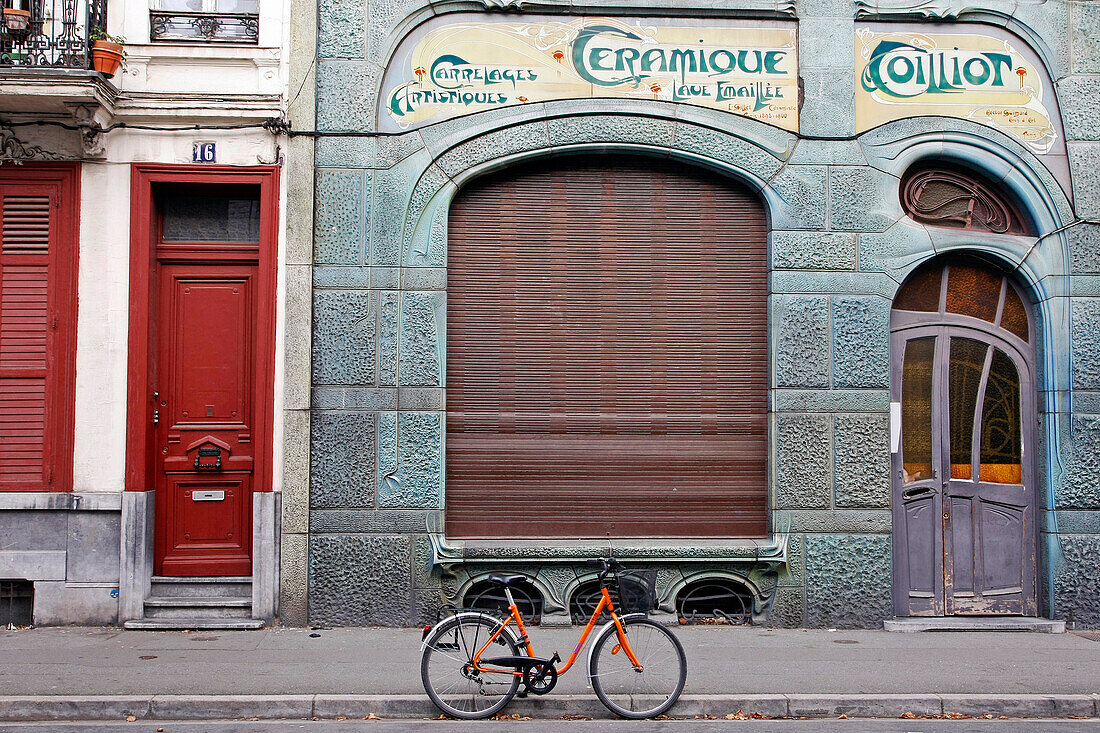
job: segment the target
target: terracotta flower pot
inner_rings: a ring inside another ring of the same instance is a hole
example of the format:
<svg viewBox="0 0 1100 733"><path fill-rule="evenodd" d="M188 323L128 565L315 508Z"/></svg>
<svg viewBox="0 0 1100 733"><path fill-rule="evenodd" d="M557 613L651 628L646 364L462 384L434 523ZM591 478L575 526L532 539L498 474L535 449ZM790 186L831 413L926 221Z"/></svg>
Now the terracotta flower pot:
<svg viewBox="0 0 1100 733"><path fill-rule="evenodd" d="M26 10L10 8L3 8L3 18L4 26L13 34L22 34L26 32L29 25L30 11Z"/></svg>
<svg viewBox="0 0 1100 733"><path fill-rule="evenodd" d="M92 49L93 68L109 77L115 74L123 58L123 47L119 44L104 40L95 40Z"/></svg>

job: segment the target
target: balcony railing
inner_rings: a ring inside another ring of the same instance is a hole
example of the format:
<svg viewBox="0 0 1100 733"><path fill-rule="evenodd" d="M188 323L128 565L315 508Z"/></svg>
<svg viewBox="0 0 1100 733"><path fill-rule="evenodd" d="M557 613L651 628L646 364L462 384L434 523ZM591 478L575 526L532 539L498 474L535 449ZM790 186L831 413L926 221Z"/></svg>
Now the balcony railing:
<svg viewBox="0 0 1100 733"><path fill-rule="evenodd" d="M93 30L106 27L106 0L22 0L22 8L30 11L29 20L24 29L18 29L19 20L5 8L3 22L0 28L0 67L28 67L82 69L90 69L89 36Z"/></svg>

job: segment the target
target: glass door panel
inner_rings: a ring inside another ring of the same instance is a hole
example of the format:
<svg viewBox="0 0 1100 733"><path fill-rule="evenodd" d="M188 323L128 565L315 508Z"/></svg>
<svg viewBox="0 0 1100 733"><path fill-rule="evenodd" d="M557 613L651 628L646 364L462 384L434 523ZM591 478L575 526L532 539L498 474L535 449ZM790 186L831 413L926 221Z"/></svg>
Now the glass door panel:
<svg viewBox="0 0 1100 733"><path fill-rule="evenodd" d="M935 352L935 336L909 340L905 346L902 381L902 477L905 484L933 478L932 397L933 371Z"/></svg>
<svg viewBox="0 0 1100 733"><path fill-rule="evenodd" d="M1021 398L1019 373L1011 360L1001 349L995 349L991 364L982 408L981 433L980 480L984 482L1010 484L1022 484Z"/></svg>
<svg viewBox="0 0 1100 733"><path fill-rule="evenodd" d="M949 406L951 474L951 479L973 479L973 446L975 415L988 346L978 341L964 338L952 338L950 342L950 360L948 372Z"/></svg>

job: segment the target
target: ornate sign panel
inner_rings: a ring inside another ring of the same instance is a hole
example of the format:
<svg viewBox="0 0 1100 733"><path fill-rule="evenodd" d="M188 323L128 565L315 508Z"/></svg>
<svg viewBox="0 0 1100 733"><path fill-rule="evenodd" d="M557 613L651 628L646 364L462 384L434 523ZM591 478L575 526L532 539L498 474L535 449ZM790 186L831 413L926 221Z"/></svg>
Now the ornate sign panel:
<svg viewBox="0 0 1100 733"><path fill-rule="evenodd" d="M525 15L524 21L489 19L480 14L459 14L428 22L400 44L383 80L380 129L403 130L494 108L565 99L610 97L655 100L703 106L746 116L793 131L798 129L797 58L796 30L791 23L740 21L736 25L679 19L584 18L571 20Z"/></svg>
<svg viewBox="0 0 1100 733"><path fill-rule="evenodd" d="M1060 129L1051 81L1036 56L1018 40L991 28L982 33L926 33L927 27L857 27L855 54L857 132L862 132L892 120L921 115L940 115L972 120L997 129L1014 138L1040 156L1051 152L1057 142L1061 148Z"/></svg>

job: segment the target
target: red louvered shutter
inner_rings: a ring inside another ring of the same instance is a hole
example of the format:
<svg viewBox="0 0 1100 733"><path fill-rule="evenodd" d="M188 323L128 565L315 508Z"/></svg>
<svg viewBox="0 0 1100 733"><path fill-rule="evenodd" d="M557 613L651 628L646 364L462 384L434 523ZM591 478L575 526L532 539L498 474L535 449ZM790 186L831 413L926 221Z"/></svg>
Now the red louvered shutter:
<svg viewBox="0 0 1100 733"><path fill-rule="evenodd" d="M749 189L707 171L668 161L624 157L594 156L529 165L474 182L458 195L451 211L448 255L446 531L450 537L611 538L761 537L767 530L767 221L761 204Z"/></svg>
<svg viewBox="0 0 1100 733"><path fill-rule="evenodd" d="M59 279L71 276L70 258L75 250L73 243L63 246L59 212L63 186L61 182L36 181L33 169L19 183L0 177L0 490L37 491L70 488L58 485L59 450L70 445L64 423L71 420L71 353L60 353L70 342L58 335L69 330L73 323L60 323L64 306L73 303L72 281L63 286Z"/></svg>

